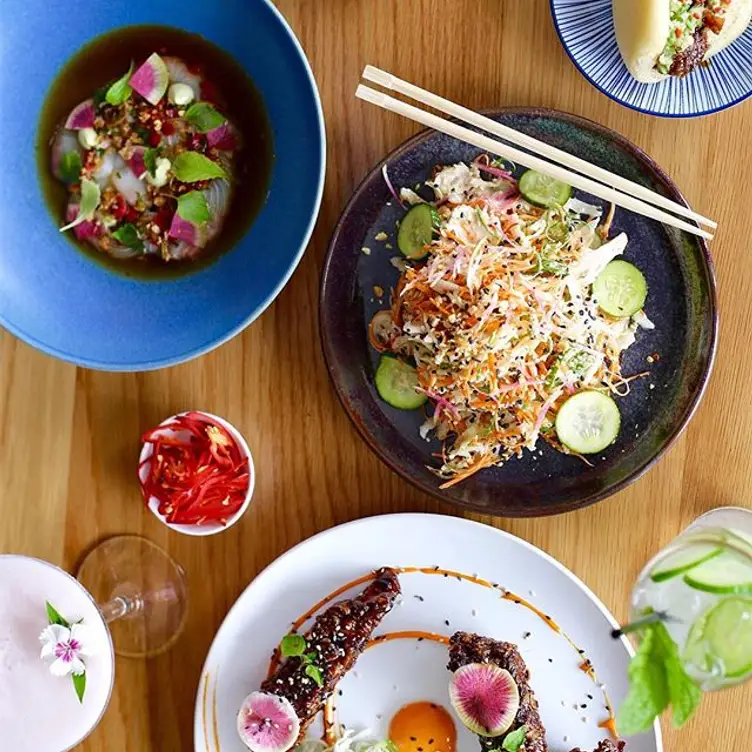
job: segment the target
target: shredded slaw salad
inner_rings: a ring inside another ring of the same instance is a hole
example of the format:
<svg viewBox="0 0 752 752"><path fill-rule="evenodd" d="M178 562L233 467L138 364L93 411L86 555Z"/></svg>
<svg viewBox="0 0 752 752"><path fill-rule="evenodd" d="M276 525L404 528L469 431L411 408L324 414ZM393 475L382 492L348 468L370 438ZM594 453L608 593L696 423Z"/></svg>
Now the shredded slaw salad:
<svg viewBox="0 0 752 752"><path fill-rule="evenodd" d="M634 341L637 327L654 328L642 310L629 318L611 318L600 310L592 294L592 283L609 262L624 252L628 240L624 232L606 241L614 207L601 227L602 209L571 197L564 205L543 210L522 198L512 174L483 155L470 165L460 163L440 168L426 185L433 189L439 222L435 239L426 247L427 257L420 262L406 265L392 296L391 310L378 312L369 326L369 341L380 352L389 352L416 365L419 388L434 404L434 411L420 429L423 437L433 434L444 443L438 471L446 489L482 469L534 449L540 435L560 451L571 453L555 438L554 419L559 408L573 392L588 389L623 395L629 391L629 380L621 374L620 356ZM401 190L401 198L410 203L422 200L414 191Z"/></svg>

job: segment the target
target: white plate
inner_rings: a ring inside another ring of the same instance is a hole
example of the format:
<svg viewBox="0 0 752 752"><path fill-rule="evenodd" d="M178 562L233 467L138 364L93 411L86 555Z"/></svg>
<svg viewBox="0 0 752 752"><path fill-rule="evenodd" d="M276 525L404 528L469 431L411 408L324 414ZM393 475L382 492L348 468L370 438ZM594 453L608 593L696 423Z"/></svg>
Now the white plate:
<svg viewBox="0 0 752 752"><path fill-rule="evenodd" d="M591 659L616 708L627 692L627 667L631 652L627 641L614 641L609 633L616 622L603 605L585 585L551 557L526 542L497 529L455 517L418 514L399 514L360 520L328 530L304 542L277 559L248 586L228 614L213 642L203 669L197 697L195 717L195 751L206 752L247 752L236 733L236 714L245 696L258 688L267 671L271 653L296 619L322 598L345 583L381 566L435 566L481 576L520 594L552 617ZM451 578L421 574L401 574L403 597L375 633L412 628L448 634L461 629L517 643L532 673L531 684L537 694L551 752L568 752L576 745L590 751L605 734L596 724L607 717L600 689L579 668L578 652L533 613L512 602L501 600L495 591ZM353 729L370 728L378 738L385 738L390 717L403 705L414 700L430 700L448 707L447 649L441 644L398 640L368 649L341 683L342 696L337 696L338 721ZM658 723L651 732L629 739L628 752L660 752L662 745ZM478 741L463 728L458 728L457 752L478 752Z"/></svg>

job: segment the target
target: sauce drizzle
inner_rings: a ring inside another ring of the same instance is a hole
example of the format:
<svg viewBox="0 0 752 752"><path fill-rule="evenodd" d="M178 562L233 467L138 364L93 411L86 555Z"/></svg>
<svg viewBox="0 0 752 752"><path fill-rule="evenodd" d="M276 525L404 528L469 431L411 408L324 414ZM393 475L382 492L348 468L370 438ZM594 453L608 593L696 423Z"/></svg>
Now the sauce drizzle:
<svg viewBox="0 0 752 752"><path fill-rule="evenodd" d="M563 637L579 655L582 660L578 667L601 689L609 716L597 726L608 731L615 741L619 738L612 706L607 693L598 683L596 674L592 663L567 633L565 633L553 618L539 609L527 600L497 584L473 574L471 575L438 567L393 567L398 574L411 574L416 573L453 578L498 591L502 600L509 601L534 613L553 631ZM328 594L292 623L290 632L297 633L304 623L310 619L324 607L348 591L373 579L374 571L346 583ZM445 644L449 644L449 638L435 633L416 630L383 633L367 642L367 648L396 639L426 639ZM282 660L278 646L274 651L268 669L268 677L275 672ZM334 721L332 717L327 721L326 712L324 718L325 738L329 738L327 734L333 734Z"/></svg>

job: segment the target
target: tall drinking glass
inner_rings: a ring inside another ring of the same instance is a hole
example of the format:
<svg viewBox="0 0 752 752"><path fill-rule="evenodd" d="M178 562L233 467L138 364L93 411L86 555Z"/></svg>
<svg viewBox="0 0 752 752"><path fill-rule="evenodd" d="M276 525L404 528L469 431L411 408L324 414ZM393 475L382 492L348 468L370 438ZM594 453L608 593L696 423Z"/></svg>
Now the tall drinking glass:
<svg viewBox="0 0 752 752"><path fill-rule="evenodd" d="M652 614L659 615L677 646L687 673L704 691L716 690L743 682L752 676L752 511L742 508L726 507L713 510L700 517L649 562L640 575L632 595L632 620L636 623Z"/></svg>

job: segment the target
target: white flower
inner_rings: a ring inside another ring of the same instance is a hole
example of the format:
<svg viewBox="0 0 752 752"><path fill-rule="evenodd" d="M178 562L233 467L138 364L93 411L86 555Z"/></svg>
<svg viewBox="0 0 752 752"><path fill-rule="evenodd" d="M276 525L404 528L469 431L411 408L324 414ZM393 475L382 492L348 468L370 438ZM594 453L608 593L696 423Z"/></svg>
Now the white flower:
<svg viewBox="0 0 752 752"><path fill-rule="evenodd" d="M43 645L40 658L45 659L54 659L50 665L50 672L56 676L64 676L71 674L79 675L85 673L85 665L81 657L87 657L94 653L94 635L91 628L79 623L71 625L70 629L57 624L50 625L43 630L39 638Z"/></svg>

